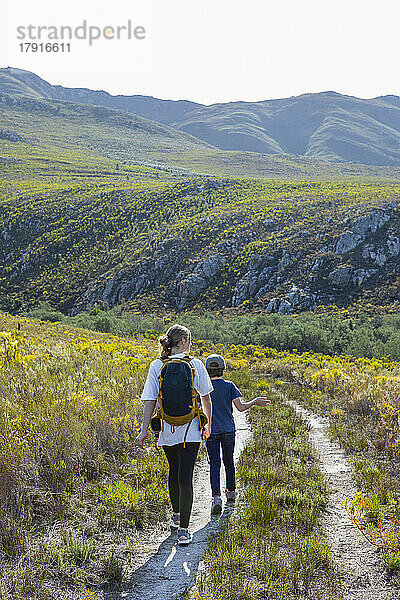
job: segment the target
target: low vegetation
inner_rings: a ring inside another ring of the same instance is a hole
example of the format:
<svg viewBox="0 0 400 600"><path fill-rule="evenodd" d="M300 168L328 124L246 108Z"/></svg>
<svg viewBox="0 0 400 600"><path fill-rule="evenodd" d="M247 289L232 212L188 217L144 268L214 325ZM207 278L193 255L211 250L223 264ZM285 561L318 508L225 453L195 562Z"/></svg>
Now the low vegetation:
<svg viewBox="0 0 400 600"><path fill-rule="evenodd" d="M254 438L241 455L238 471L241 487L241 502L233 516L227 518L225 528L215 536L205 556L205 568L199 578L195 589L190 595L191 599L240 600L262 598L290 598L337 599L341 597L341 581L332 559L330 548L320 528L320 516L327 502L327 489L308 439L307 426L289 405L283 403L280 397L269 390L267 395L273 400L269 409L252 412L250 416ZM235 382L251 396L261 393L271 385L261 378L252 378L243 371L234 375Z"/></svg>
<svg viewBox="0 0 400 600"><path fill-rule="evenodd" d="M135 447L134 440L141 418L141 403L138 399L150 361L156 353L155 331L150 329L144 338L139 332L123 337L81 329L62 322L47 322L4 314L0 315L1 457L0 485L1 503L0 547L2 558L0 580L3 600L78 598L90 594L99 599L134 569L141 544L141 531L157 523L165 524L169 508L166 486L166 465L162 454L156 451L150 440L144 451ZM399 477L400 457L399 401L400 365L395 360L281 350L254 344L220 344L197 339L193 353L203 357L211 351L225 354L230 376L250 396L267 388L273 402L272 408L250 414L255 437L242 456L239 469L244 501L226 529L214 539L205 561L213 566L200 581L196 592L203 598L250 598L261 593L288 599L296 593L311 598L340 598L340 584L319 520L328 495L307 437L307 428L290 406L281 402L268 386L271 379L284 389L285 395L329 416L332 436L339 440L353 458L360 494L348 500L347 510L369 541L382 548L382 565L396 583L400 561Z"/></svg>
<svg viewBox="0 0 400 600"><path fill-rule="evenodd" d="M122 578L123 572L134 560L136 545L140 530L165 518L168 504L166 485L166 465L160 453L151 450L139 451L133 441L139 429L141 403L138 398L149 362L154 353L154 343L122 340L113 336L1 315L0 321L1 455L0 485L1 505L0 546L2 558L1 569L1 597L22 600L33 597L46 599L76 597L88 586L99 589Z"/></svg>
<svg viewBox="0 0 400 600"><path fill-rule="evenodd" d="M141 544L141 532L158 522L165 523L169 508L166 486L166 465L163 456L149 443L143 451L133 444L141 416L141 402L137 400L150 362L156 351L155 341L137 335L128 339L71 327L65 324L44 322L2 314L0 323L1 453L0 491L1 499L0 547L2 556L1 588L4 600L80 598L87 593L100 598L134 569ZM318 516L326 500L326 489L313 461L304 426L288 407L276 404L273 411L265 411L268 420L253 421L256 432L254 445L244 453L240 472L243 483L248 487L248 526L269 535L267 559L275 556L274 567L264 566L258 574L277 589L314 588L317 572L331 586L329 551L318 528ZM266 386L264 381L255 384L246 374L248 369L263 365L267 353L257 346L224 346L198 341L194 352L201 357L214 350L226 354L231 376L250 394ZM276 480L276 488L265 506L257 492L260 460L269 464L271 482ZM291 532L291 549L295 555L284 558L283 537L275 539L283 522ZM289 483L294 476L299 481L296 489ZM295 582L295 571L303 564Z"/></svg>
<svg viewBox="0 0 400 600"><path fill-rule="evenodd" d="M270 351L270 355L265 364L267 372L273 377L281 380L281 386L286 396L328 417L330 421L330 434L347 452L351 458L360 492L353 498L348 498L345 507L354 524L369 542L382 551L382 567L391 575L394 584L400 586L400 488L399 484L400 466L400 363L386 359L346 356L325 356L321 354L277 352Z"/></svg>
<svg viewBox="0 0 400 600"><path fill-rule="evenodd" d="M140 334L155 338L164 331L166 325L178 321L188 326L197 339L206 339L215 343L248 345L253 344L272 347L278 350L296 350L300 352L309 351L326 355L349 354L360 357L377 358L390 357L394 360L400 360L400 318L398 314L374 314L373 310L369 313L354 307L353 311L345 310L338 310L334 307L321 313L304 313L296 315L260 314L256 315L226 316L221 312L217 314L208 311L201 314L186 312L181 314L169 313L159 317L137 313L124 313L123 307L118 306L111 310L92 309L89 313L83 312L73 317L69 317L51 307L48 303L42 303L35 308L29 311L25 315L40 319L72 325L123 336Z"/></svg>

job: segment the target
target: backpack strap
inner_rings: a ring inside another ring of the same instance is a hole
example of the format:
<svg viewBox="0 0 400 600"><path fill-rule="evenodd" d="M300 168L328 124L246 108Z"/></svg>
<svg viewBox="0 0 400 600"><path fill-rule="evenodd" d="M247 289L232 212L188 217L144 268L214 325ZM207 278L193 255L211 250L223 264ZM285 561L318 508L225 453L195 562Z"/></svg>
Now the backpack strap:
<svg viewBox="0 0 400 600"><path fill-rule="evenodd" d="M192 372L192 383L193 405L196 414L199 421L199 425L201 432L204 428L205 424L203 425L201 417L201 413L203 414L206 420L207 420L203 412L200 408L199 403L197 399L197 393L194 385L195 369L191 362L195 358L189 355L186 355L181 359L186 361L190 365ZM188 431L188 427L185 434L184 443L185 447L186 436Z"/></svg>

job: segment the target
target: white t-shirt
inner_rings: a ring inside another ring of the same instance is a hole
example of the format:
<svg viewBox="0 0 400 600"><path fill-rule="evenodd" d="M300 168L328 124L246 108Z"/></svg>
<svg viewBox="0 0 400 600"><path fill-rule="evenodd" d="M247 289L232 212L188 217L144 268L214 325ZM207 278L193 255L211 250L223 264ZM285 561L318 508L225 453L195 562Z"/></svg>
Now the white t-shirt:
<svg viewBox="0 0 400 600"><path fill-rule="evenodd" d="M159 377L163 363L160 359L156 359L150 365L148 374L141 397L142 400L157 400L159 392ZM195 370L194 387L200 396L207 395L213 391L213 386L204 364L198 358L193 358L191 362ZM161 446L170 446L183 443L188 424L176 426L174 432L169 424L164 421L164 431L160 432L158 444ZM196 418L191 421L186 438L186 442L201 442L202 438L198 419ZM177 358L183 358L186 354L184 353L171 355Z"/></svg>

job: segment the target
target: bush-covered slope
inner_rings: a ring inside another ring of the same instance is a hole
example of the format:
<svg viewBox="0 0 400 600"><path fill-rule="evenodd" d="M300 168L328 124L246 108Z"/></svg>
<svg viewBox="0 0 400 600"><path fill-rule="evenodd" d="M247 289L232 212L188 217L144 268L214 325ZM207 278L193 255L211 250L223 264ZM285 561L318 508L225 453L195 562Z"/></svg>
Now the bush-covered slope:
<svg viewBox="0 0 400 600"><path fill-rule="evenodd" d="M255 309L286 313L312 309L321 304L349 304L373 289L374 301L390 305L396 298L400 243L397 236L399 187L394 184L268 182L234 179L191 179L169 184L152 178L152 173L130 171L127 167L111 170L97 166L95 174L88 164L87 171L54 171L52 180L44 174L31 180L21 171L21 179L3 180L0 225L0 305L9 310L18 310L41 300L49 301L65 311L74 312L86 309L95 304L110 306L121 303L145 309L168 307L180 310L198 305L215 309L225 306L241 310ZM4 171L18 175L19 164L1 164Z"/></svg>

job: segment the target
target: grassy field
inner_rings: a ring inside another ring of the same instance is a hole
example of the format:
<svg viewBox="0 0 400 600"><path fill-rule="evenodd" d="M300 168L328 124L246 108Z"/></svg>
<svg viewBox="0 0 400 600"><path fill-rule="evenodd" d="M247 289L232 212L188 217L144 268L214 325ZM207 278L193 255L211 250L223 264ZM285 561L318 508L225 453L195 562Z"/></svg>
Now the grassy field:
<svg viewBox="0 0 400 600"><path fill-rule="evenodd" d="M1 465L0 478L1 510L0 541L2 555L0 597L18 599L79 597L89 585L98 588L121 579L124 569L134 559L139 530L166 517L167 498L164 461L157 452L139 452L134 443L142 405L137 399L142 386L148 364L154 353L154 344L132 339L128 341L109 336L1 315L0 329L1 441Z"/></svg>
<svg viewBox="0 0 400 600"><path fill-rule="evenodd" d="M146 528L166 522L169 506L166 488L166 464L149 439L147 450L139 451L134 444L142 413L139 396L150 360L157 354L155 340L137 335L128 339L77 328L2 314L0 324L1 445L0 493L1 497L0 546L3 558L0 575L1 598L47 600L85 597L102 598L135 566ZM214 564L197 588L201 598L243 598L269 591L284 600L299 592L306 598L340 597L340 581L318 521L326 502L326 488L307 438L307 428L292 409L271 392L272 408L250 414L254 434L253 442L243 453L238 470L245 498L229 528L214 540L206 557L206 565ZM333 434L352 455L362 495L348 501L354 520L375 542L383 539L383 565L396 581L400 552L398 513L398 452L400 433L398 425L400 365L394 361L281 351L254 345L225 345L196 340L194 354L204 356L212 350L226 355L230 376L250 398L269 386L264 377L294 382L282 384L287 395L331 416ZM220 594L210 596L212 589Z"/></svg>

